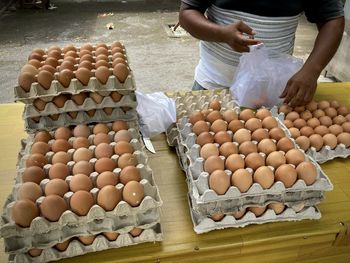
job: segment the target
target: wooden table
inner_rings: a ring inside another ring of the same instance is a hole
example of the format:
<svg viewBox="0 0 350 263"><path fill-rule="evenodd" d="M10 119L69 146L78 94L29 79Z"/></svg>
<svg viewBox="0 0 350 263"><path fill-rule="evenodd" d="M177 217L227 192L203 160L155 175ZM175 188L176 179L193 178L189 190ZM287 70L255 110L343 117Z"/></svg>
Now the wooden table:
<svg viewBox="0 0 350 263"><path fill-rule="evenodd" d="M165 240L161 243L151 243L117 249L113 249L63 260L62 262L208 262L232 262L237 260L244 262L349 262L350 254L350 160L338 159L328 162L322 166L334 185L334 191L326 193L326 201L319 206L323 217L317 221L284 222L270 223L262 225L253 225L240 229L224 229L197 236L193 230L186 198L187 188L184 174L180 169L175 151L166 145L164 134L154 139L156 154L149 154L151 166L154 172L163 202L161 222ZM21 116L23 109L23 104L2 104L0 108L0 141L1 145L0 176L0 203L3 204L6 197L10 192L14 182L16 158L20 145L20 139L26 137ZM316 95L316 100L326 99L330 100L335 99L350 107L350 83L321 84ZM0 262L6 262L7 258L1 242L0 255Z"/></svg>

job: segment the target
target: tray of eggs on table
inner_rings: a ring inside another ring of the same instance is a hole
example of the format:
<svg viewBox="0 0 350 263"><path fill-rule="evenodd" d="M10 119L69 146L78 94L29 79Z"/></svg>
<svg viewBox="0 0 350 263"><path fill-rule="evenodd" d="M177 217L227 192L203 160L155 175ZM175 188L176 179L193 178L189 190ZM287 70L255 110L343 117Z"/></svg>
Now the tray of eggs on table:
<svg viewBox="0 0 350 263"><path fill-rule="evenodd" d="M288 130L278 118L273 116L273 112L263 108L256 111L249 109L240 109L231 98L229 93L224 92L213 94L191 92L183 96L179 96L176 101L180 116L175 127L170 128L167 132L169 144L175 146L182 167L186 173L188 186L188 197L195 232L202 233L217 229L232 227L243 227L250 224L259 224L278 221L293 221L305 219L319 219L322 215L315 205L323 201L325 191L331 191L333 186L329 179L314 159L304 153L290 136Z"/></svg>
<svg viewBox="0 0 350 263"><path fill-rule="evenodd" d="M45 262L85 254L85 253L153 241L160 241L162 237L160 230L160 207L162 203L150 168L136 129L132 128L133 122L116 121L108 124L102 123L91 125L80 124L74 127L61 127L52 132L40 131L30 136L22 144L23 148L19 155L16 182L11 194L7 199L1 219L1 234L4 239L6 252L10 254L10 262Z"/></svg>

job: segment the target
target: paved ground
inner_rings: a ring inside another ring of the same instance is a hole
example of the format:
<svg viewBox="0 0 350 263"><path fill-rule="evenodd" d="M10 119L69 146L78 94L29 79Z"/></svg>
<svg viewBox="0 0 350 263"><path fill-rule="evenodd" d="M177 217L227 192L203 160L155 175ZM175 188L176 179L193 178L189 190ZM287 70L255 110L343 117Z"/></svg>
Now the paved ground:
<svg viewBox="0 0 350 263"><path fill-rule="evenodd" d="M46 48L51 45L63 46L70 43L78 46L83 43L96 43L103 42L110 43L115 40L119 40L125 42L131 66L134 72L137 88L145 92L189 89L192 85L194 69L198 60L198 41L192 37L178 38L169 38L164 29L164 24L177 22L180 0L161 0L105 1L97 0L84 2L61 0L51 0L57 9L50 11L28 9L5 13L0 18L0 103L13 102L13 88L16 84L18 72L32 49L36 47ZM316 28L310 24L302 17L297 32L295 50L294 54L299 57L306 58L311 50L316 32ZM108 23L114 23L114 29L109 31L106 27Z"/></svg>

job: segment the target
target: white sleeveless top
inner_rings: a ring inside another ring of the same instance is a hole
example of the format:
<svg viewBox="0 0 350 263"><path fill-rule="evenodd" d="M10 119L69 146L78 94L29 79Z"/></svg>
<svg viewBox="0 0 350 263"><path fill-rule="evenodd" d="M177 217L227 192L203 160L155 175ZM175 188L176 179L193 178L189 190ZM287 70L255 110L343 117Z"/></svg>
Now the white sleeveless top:
<svg viewBox="0 0 350 263"><path fill-rule="evenodd" d="M288 17L267 17L255 15L247 13L222 9L212 5L207 10L206 14L209 20L220 25L227 25L241 20L252 28L256 33L255 38L263 42L265 46L272 49L277 52L291 54L293 53L296 29L300 15ZM200 60L195 71L195 80L203 87L207 89L222 88L227 88L231 86L233 78L234 72L238 64L241 53L233 51L231 47L225 43L200 41L199 45L200 49Z"/></svg>

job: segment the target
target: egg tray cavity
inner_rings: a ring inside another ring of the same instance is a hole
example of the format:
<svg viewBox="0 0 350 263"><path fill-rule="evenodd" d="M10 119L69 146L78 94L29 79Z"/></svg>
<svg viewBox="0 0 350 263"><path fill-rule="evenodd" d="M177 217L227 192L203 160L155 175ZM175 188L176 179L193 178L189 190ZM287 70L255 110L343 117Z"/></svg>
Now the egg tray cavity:
<svg viewBox="0 0 350 263"><path fill-rule="evenodd" d="M189 115L192 111L207 109L210 101L216 99L220 101L221 103L222 110L230 109L238 105L233 99L228 89L220 90L214 90L207 90L184 92L177 92L173 93L169 92L165 94L175 100L177 117L179 119ZM175 138L178 136L178 130L176 125L171 125L173 126L169 127L166 133L169 146L175 146L176 144Z"/></svg>
<svg viewBox="0 0 350 263"><path fill-rule="evenodd" d="M40 111L31 104L27 104L24 110L23 117L24 119L29 118L41 117L56 114L60 114L68 112L87 111L95 109L112 108L128 107L134 109L135 109L137 105L135 94L131 92L131 94L123 96L120 101L114 102L112 98L108 96L104 97L101 103L96 103L93 99L88 97L84 101L82 105L78 105L72 100L67 100L63 107L59 108L51 101L46 104L44 110Z"/></svg>
<svg viewBox="0 0 350 263"><path fill-rule="evenodd" d="M346 148L344 144L339 144L333 149L332 149L327 145L325 145L318 151L313 147L308 148L306 152L307 155L311 157L317 162L321 164L333 159L340 157L342 158L346 158L350 156L350 147ZM272 107L271 111L273 115L274 116L279 119L279 120L283 126L285 131L289 138L290 137L295 143L295 141L292 137L289 130L288 129L283 123L285 117L284 113L278 113L278 108L276 107ZM299 145L298 148L300 148Z"/></svg>
<svg viewBox="0 0 350 263"><path fill-rule="evenodd" d="M103 84L96 79L96 77L91 77L87 85L85 87L78 79L74 78L72 79L68 87L66 89L58 80L53 80L49 89L48 90L44 89L38 82L33 82L29 91L30 92L26 92L19 86L14 87L15 99L16 101L20 101L24 103L31 103L34 99L38 98L47 97L51 97L56 96L62 93L77 94L84 91L91 92L106 92L117 91L121 93L121 95L123 91L133 91L136 89L135 82L132 72L130 72L124 83L120 83L118 79L113 75L110 76L105 84Z"/></svg>
<svg viewBox="0 0 350 263"><path fill-rule="evenodd" d="M33 133L39 130L44 130L51 131L60 127L65 126L82 124L82 123L86 124L102 122L112 122L116 120L121 120L130 121L137 120L137 113L135 109L127 110L129 111L125 112L119 107L113 109L112 113L109 115L101 109L97 109L93 116L91 117L84 111L79 111L75 119L66 113L61 113L56 121L47 116L40 117L39 122L36 122L30 118L23 116L25 124L25 130L29 133Z"/></svg>
<svg viewBox="0 0 350 263"><path fill-rule="evenodd" d="M77 240L73 240L65 251L61 252L53 248L48 248L43 250L40 256L36 257L32 257L26 253L13 254L9 256L9 263L39 263L59 260L61 259L73 257L89 253L106 250L108 249L124 247L128 246L135 245L147 242L161 242L163 238L160 225L159 223L143 229L145 230L138 237L132 237L128 232L122 233L122 231L115 241L110 241L102 235L97 236L94 241L91 245L84 245Z"/></svg>

